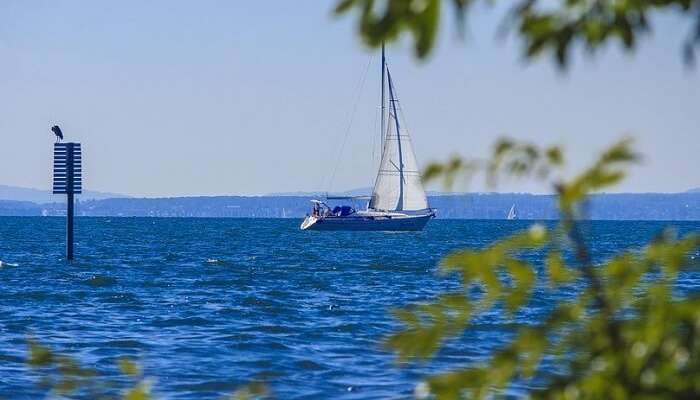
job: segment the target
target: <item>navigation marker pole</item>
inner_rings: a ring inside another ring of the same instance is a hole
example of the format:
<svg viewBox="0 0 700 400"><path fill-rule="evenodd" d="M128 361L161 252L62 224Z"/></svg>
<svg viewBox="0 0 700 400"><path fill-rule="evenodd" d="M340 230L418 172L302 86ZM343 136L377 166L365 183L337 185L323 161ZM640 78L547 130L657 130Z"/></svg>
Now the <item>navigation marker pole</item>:
<svg viewBox="0 0 700 400"><path fill-rule="evenodd" d="M67 198L66 221L66 260L73 260L74 256L74 237L73 233L74 227L74 194L81 194L82 190L82 160L81 147L80 143L68 142L67 143L57 142L54 146L53 185L53 194L66 194Z"/></svg>

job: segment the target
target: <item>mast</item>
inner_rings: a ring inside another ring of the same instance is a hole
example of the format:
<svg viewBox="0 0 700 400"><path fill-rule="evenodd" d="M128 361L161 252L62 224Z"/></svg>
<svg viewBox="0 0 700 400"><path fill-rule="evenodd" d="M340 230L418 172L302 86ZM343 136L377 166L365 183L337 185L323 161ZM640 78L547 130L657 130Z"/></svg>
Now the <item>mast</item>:
<svg viewBox="0 0 700 400"><path fill-rule="evenodd" d="M388 69L387 74L390 95L391 111L393 114L395 124L397 144L398 146L399 166L393 165L398 169L399 175L399 198L396 206L396 210L403 210L404 196L404 184L405 180L404 175L404 167L402 143L398 114L396 106L397 99L395 97L392 79Z"/></svg>
<svg viewBox="0 0 700 400"><path fill-rule="evenodd" d="M380 140L382 144L381 152L383 152L384 148L385 123L386 117L386 107L385 84L386 65L385 52L385 47L384 42L382 42L381 55L382 60L381 61L381 112L380 135Z"/></svg>

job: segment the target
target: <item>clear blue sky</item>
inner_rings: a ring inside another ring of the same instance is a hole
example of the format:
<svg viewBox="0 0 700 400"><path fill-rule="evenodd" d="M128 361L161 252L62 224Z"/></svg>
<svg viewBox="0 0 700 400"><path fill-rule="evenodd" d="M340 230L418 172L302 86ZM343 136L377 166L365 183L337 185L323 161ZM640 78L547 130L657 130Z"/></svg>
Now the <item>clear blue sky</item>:
<svg viewBox="0 0 700 400"><path fill-rule="evenodd" d="M372 185L376 167L376 116L378 96L378 61L375 55L343 153L338 155L363 72L372 55L357 39L353 18L334 19L331 15L333 1L133 1L103 2L41 0L0 2L0 184L49 188L52 138L50 125L60 123L68 138L84 143L85 188L145 196L237 194L257 194L288 191L341 190ZM674 192L700 186L700 70L685 70L679 48L690 26L673 14L657 18L653 33L632 56L612 45L595 59L578 56L569 72L561 75L548 59L529 65L521 61L517 40L497 40L498 12L479 9L471 16L469 34L460 41L450 21L443 27L435 54L424 63L413 60L407 40L389 48L390 64L420 163L442 159L454 153L483 159L495 138L506 133L516 138L563 145L571 159L570 171L585 164L596 152L624 134L632 134L647 159L618 190ZM524 190L543 191L543 187L504 182L498 191ZM484 186L476 182L467 189L482 190ZM331 184L328 178L337 163L337 172Z"/></svg>

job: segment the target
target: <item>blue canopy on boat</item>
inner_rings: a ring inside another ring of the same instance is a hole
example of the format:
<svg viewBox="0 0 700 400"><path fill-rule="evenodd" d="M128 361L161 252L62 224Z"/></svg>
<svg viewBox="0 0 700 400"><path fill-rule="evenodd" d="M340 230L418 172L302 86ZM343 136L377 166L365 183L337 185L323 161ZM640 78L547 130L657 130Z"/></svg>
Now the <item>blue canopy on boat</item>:
<svg viewBox="0 0 700 400"><path fill-rule="evenodd" d="M337 206L333 208L332 213L337 216L347 216L353 213L354 213L354 209L350 206Z"/></svg>

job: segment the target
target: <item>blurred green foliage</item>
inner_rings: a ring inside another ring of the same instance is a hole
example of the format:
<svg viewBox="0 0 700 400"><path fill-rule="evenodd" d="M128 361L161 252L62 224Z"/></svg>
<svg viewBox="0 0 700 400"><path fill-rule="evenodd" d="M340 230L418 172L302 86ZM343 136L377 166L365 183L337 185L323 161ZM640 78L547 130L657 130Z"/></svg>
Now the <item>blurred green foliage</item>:
<svg viewBox="0 0 700 400"><path fill-rule="evenodd" d="M512 341L496 350L487 361L476 366L458 367L429 377L415 387L416 397L446 399L499 397L513 382L538 382L529 397L564 399L659 399L700 399L700 296L697 291L679 298L673 291L679 273L690 270L698 273L698 260L692 258L700 246L700 238L696 233L679 239L671 229L662 233L644 248L627 250L602 263L594 265L581 230L587 194L614 186L624 178L626 167L639 159L626 139L610 147L591 166L567 182L554 176L566 162L562 150L555 146L545 148L504 138L496 144L489 161L468 161L458 156L426 167L424 180L442 179L448 188L459 178L483 171L491 185L502 175L550 180L559 198L561 221L554 230L535 223L529 230L498 241L484 249L462 249L443 258L439 270L444 274L459 273L461 290L440 295L434 301L394 311L405 328L389 337L385 343L403 361L431 358L449 340L459 340L476 316L492 310L500 311L510 319L527 304L535 290L568 290L570 298L554 304L551 311L535 325L518 326ZM518 33L527 60L550 54L561 68L567 67L572 47L579 45L591 54L615 39L630 51L637 46L639 36L651 30L650 21L654 15L674 9L695 24L684 45L685 60L692 64L695 46L700 42L700 0L512 0L500 2L511 8L501 28ZM358 10L360 35L370 47L396 40L405 32L413 36L416 57L425 58L433 49L441 15L442 0L339 0L334 13L341 15ZM462 28L468 11L478 3L496 4L496 0L451 0ZM547 251L544 276L538 276L536 267L521 255L532 249ZM542 369L543 360L554 361L555 371Z"/></svg>
<svg viewBox="0 0 700 400"><path fill-rule="evenodd" d="M694 63L694 47L700 44L700 1L696 0L493 0L444 0L453 5L460 27L464 26L467 13L478 4L505 4L510 10L498 29L505 32L515 31L523 43L525 57L529 59L546 54L552 55L559 66L566 67L572 46L579 44L591 54L608 42L617 41L627 49L635 49L639 36L650 31L654 15L669 11L677 11L695 23L683 45L683 53L687 63ZM436 40L441 14L442 0L338 0L335 9L335 14L346 14L354 10L360 13L359 32L364 41L375 48L382 43L396 40L402 33L408 33L413 37L415 53L421 59L430 53Z"/></svg>
<svg viewBox="0 0 700 400"><path fill-rule="evenodd" d="M128 358L123 357L118 360L117 365L121 374L117 379L109 380L101 376L96 369L83 367L72 357L55 353L35 340L29 339L29 358L26 363L37 372L40 377L38 384L42 388L47 391L50 397L74 397L110 400L114 399L133 400L153 400L152 389L156 380L144 377L138 364ZM261 382L252 382L235 390L228 398L232 400L244 400L268 398L267 386ZM123 382L127 382L127 387L123 388ZM113 393L122 393L117 396Z"/></svg>
<svg viewBox="0 0 700 400"><path fill-rule="evenodd" d="M530 392L532 398L573 399L700 399L700 293L696 291L684 297L677 297L673 291L679 273L686 271L700 272L698 260L692 258L700 247L700 236L693 234L680 238L671 230L661 233L643 249L627 250L599 264L593 263L580 226L587 194L613 186L625 177L625 167L640 157L631 150L631 141L623 140L610 147L588 168L568 181L550 178L559 196L561 221L554 230L538 224L479 250L467 249L454 251L442 260L439 270L444 274L459 273L462 290L441 295L434 301L395 311L395 316L404 324L404 329L390 336L386 343L402 361L431 358L449 339L458 340L476 317L488 311L498 311L510 319L528 303L535 289L553 291L566 290L570 296L554 305L544 318L536 324L517 327L513 340L498 349L483 364L456 368L430 377L416 386L416 396L443 399L499 397L514 382L536 382L537 389ZM489 162L472 164L453 159L443 164L434 164L427 168L427 179L445 178L449 183L465 171L457 165L475 165L493 179L502 174L548 178L564 164L563 152L555 146L543 149L506 139L498 142ZM536 266L521 256L531 248L547 251L544 275L538 275ZM554 362L554 371L541 368L544 359Z"/></svg>

